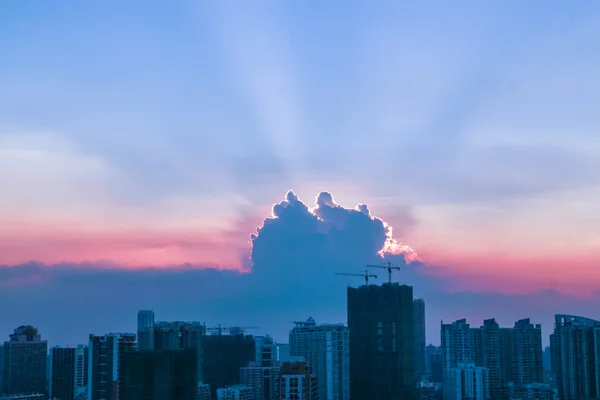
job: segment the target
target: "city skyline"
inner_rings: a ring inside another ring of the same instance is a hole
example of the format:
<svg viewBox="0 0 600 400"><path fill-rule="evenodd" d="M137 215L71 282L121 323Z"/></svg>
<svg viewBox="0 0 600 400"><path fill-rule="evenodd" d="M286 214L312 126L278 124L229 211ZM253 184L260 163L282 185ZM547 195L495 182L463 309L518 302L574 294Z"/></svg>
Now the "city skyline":
<svg viewBox="0 0 600 400"><path fill-rule="evenodd" d="M10 55L0 66L0 187L7 188L0 197L0 302L11 305L0 310L0 333L28 323L37 326L51 344L77 345L91 333L135 331L133 316L138 309L151 309L172 319L205 321L211 325L255 325L281 342L294 320L345 322L345 287L360 285L360 278L334 276L337 272L359 272L365 265L392 262L402 267L392 280L411 285L427 305L427 343L439 344L438 321L496 319L503 326L525 317L542 324L545 345L556 313L600 318L599 219L600 190L599 125L593 104L600 102L598 81L600 5L593 1L438 5L386 3L375 9L357 3L295 4L236 7L192 0L143 7L112 1L94 5L64 1L37 2L32 6L9 0L0 4L0 52ZM386 281L385 273L375 271L378 283Z"/></svg>

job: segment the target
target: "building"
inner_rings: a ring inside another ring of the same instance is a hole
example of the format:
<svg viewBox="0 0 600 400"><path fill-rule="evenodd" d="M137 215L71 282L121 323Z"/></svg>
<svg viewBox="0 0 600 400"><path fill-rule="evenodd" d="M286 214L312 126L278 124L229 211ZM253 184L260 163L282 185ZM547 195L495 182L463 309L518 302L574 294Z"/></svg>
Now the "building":
<svg viewBox="0 0 600 400"><path fill-rule="evenodd" d="M225 388L221 388L217 389L217 400L254 400L254 395L252 389L248 387L241 385L235 385Z"/></svg>
<svg viewBox="0 0 600 400"><path fill-rule="evenodd" d="M558 395L561 400L590 399L600 398L600 340L600 322L587 318L560 314L555 316L555 328L550 340L552 355L552 362L558 385Z"/></svg>
<svg viewBox="0 0 600 400"><path fill-rule="evenodd" d="M441 343L442 363L445 377L445 370L457 368L460 363L473 363L477 366L486 368L488 375L490 399L504 399L506 391L505 387L510 383L517 385L525 385L533 383L543 383L541 325L532 325L529 319L518 320L512 328L501 328L494 319L485 320L483 325L478 328L471 328L464 318L451 324L441 324Z"/></svg>
<svg viewBox="0 0 600 400"><path fill-rule="evenodd" d="M291 360L289 344L277 344L275 345L276 351L276 360L282 362L280 363L286 362L290 362Z"/></svg>
<svg viewBox="0 0 600 400"><path fill-rule="evenodd" d="M506 393L505 398L509 400L527 400L531 399L540 400L558 400L558 389L548 384L534 383L530 384L516 385L512 383L506 386Z"/></svg>
<svg viewBox="0 0 600 400"><path fill-rule="evenodd" d="M192 349L179 349L175 350L156 350L152 351L144 350L123 352L119 369L120 381L120 400L152 400L156 399L167 400L196 400L198 391L197 368L197 353Z"/></svg>
<svg viewBox="0 0 600 400"><path fill-rule="evenodd" d="M256 353L254 338L241 333L228 335L220 334L203 336L201 343L201 357L202 381L211 386L211 396L216 399L216 393L218 388L226 388L240 383L240 368L245 367L252 361L254 361Z"/></svg>
<svg viewBox="0 0 600 400"><path fill-rule="evenodd" d="M348 323L350 338L350 398L378 400L401 398L405 400L411 400L415 398L416 381L414 367L415 350L414 339L413 292L412 287L395 283L385 283L380 286L374 285L364 285L357 288L348 288Z"/></svg>
<svg viewBox="0 0 600 400"><path fill-rule="evenodd" d="M154 350L176 350L182 348L181 337L181 328L175 325L169 325L165 326L158 326L153 328L153 332Z"/></svg>
<svg viewBox="0 0 600 400"><path fill-rule="evenodd" d="M310 366L312 371L316 375L320 400L344 400L350 398L350 361L349 357L350 347L348 328L342 324L323 324L317 325L313 318L309 318L306 322L294 322L296 326L291 330L289 335L290 355L303 357Z"/></svg>
<svg viewBox="0 0 600 400"><path fill-rule="evenodd" d="M4 342L3 351L3 394L9 394L38 393L46 394L47 364L47 341L41 339L37 329L29 325L27 326L21 326L15 329L13 334L9 334L9 341Z"/></svg>
<svg viewBox="0 0 600 400"><path fill-rule="evenodd" d="M276 398L279 382L279 378L281 369L279 361L273 361L266 366L251 362L248 366L240 369L240 384L247 387L251 388L253 392L253 400L269 400Z"/></svg>
<svg viewBox="0 0 600 400"><path fill-rule="evenodd" d="M155 316L153 311L149 310L139 310L137 317L137 331L138 349L143 350L154 350L154 334Z"/></svg>
<svg viewBox="0 0 600 400"><path fill-rule="evenodd" d="M207 384L202 383L198 383L197 388L197 393L196 400L211 400L211 390L209 385Z"/></svg>
<svg viewBox="0 0 600 400"><path fill-rule="evenodd" d="M533 325L529 319L523 319L516 322L511 333L511 341L510 345L512 353L510 357L512 366L510 381L518 385L528 385L536 383L540 384L544 382L544 363L541 328L540 324Z"/></svg>
<svg viewBox="0 0 600 400"><path fill-rule="evenodd" d="M437 352L429 355L430 372L429 377L429 381L439 383L443 382L443 367L442 352Z"/></svg>
<svg viewBox="0 0 600 400"><path fill-rule="evenodd" d="M277 400L319 400L318 385L316 375L312 373L309 365L305 362L296 362L294 363L283 363L281 367L281 373L279 379L278 395Z"/></svg>
<svg viewBox="0 0 600 400"><path fill-rule="evenodd" d="M3 381L4 377L4 348L3 344L1 345L0 346L0 393L2 393L4 389Z"/></svg>
<svg viewBox="0 0 600 400"><path fill-rule="evenodd" d="M487 369L482 367L476 367L474 363L464 363L460 362L456 368L449 368L445 370L443 392L444 400L486 400L490 399L488 375Z"/></svg>
<svg viewBox="0 0 600 400"><path fill-rule="evenodd" d="M75 348L74 373L74 396L75 400L77 400L80 395L87 392L88 378L88 368L89 364L88 353L88 347L85 345L79 345Z"/></svg>
<svg viewBox="0 0 600 400"><path fill-rule="evenodd" d="M415 299L413 302L414 335L415 351L415 372L417 381L420 381L427 372L426 367L426 331L425 308L425 303L423 299Z"/></svg>
<svg viewBox="0 0 600 400"><path fill-rule="evenodd" d="M124 353L135 350L135 334L127 333L112 333L102 336L90 335L89 339L88 360L88 400L120 400L119 393L119 382L120 380L119 369Z"/></svg>
<svg viewBox="0 0 600 400"><path fill-rule="evenodd" d="M48 380L48 393L51 398L56 398L62 400L75 400L75 348L61 348L57 346L50 349L49 357Z"/></svg>
<svg viewBox="0 0 600 400"><path fill-rule="evenodd" d="M472 362L473 358L471 349L473 342L471 335L471 329L465 318L449 324L441 324L441 349L443 369L456 368L459 363L467 363Z"/></svg>

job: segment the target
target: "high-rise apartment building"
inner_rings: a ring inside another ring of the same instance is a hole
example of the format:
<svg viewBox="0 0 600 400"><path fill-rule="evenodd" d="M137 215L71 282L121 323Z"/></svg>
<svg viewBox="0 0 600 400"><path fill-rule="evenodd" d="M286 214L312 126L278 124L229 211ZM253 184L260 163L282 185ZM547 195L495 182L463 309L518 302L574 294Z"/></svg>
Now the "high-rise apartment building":
<svg viewBox="0 0 600 400"><path fill-rule="evenodd" d="M511 371L512 381L517 385L524 385L544 382L544 363L541 328L540 324L532 324L529 319L523 319L516 322L511 333L511 358L513 371Z"/></svg>
<svg viewBox="0 0 600 400"><path fill-rule="evenodd" d="M123 352L119 368L120 382L120 400L196 400L198 388L197 369L197 353L192 349L179 349L175 350L156 350L152 351L144 350Z"/></svg>
<svg viewBox="0 0 600 400"><path fill-rule="evenodd" d="M75 353L74 366L74 399L76 400L82 394L87 394L88 376L89 359L88 352L88 345L78 345L74 352Z"/></svg>
<svg viewBox="0 0 600 400"><path fill-rule="evenodd" d="M555 316L555 329L551 337L552 362L556 375L559 392L559 399L564 400L587 399L600 399L600 321L582 317L560 314Z"/></svg>
<svg viewBox="0 0 600 400"><path fill-rule="evenodd" d="M201 366L203 379L202 381L210 385L212 398L216 398L216 392L218 388L224 388L240 383L240 368L248 366L249 362L254 361L256 353L254 338L241 333L228 335L220 334L204 336L201 341Z"/></svg>
<svg viewBox="0 0 600 400"><path fill-rule="evenodd" d="M473 363L464 363L460 362L456 367L446 369L444 379L443 394L444 400L490 400L488 376L488 372L486 368L478 367Z"/></svg>
<svg viewBox="0 0 600 400"><path fill-rule="evenodd" d="M350 362L349 357L350 347L348 328L342 324L323 324L317 325L313 318L309 318L306 322L295 322L296 326L289 333L290 355L303 357L317 378L320 400L344 400L350 398Z"/></svg>
<svg viewBox="0 0 600 400"><path fill-rule="evenodd" d="M75 348L62 348L57 346L50 349L49 355L48 382L48 392L50 397L62 400L74 400L75 396Z"/></svg>
<svg viewBox="0 0 600 400"><path fill-rule="evenodd" d="M119 369L124 353L135 350L135 343L136 335L129 333L111 333L103 336L90 335L89 339L88 370L88 400L120 400L119 395L119 382L120 380Z"/></svg>
<svg viewBox="0 0 600 400"><path fill-rule="evenodd" d="M310 366L305 362L286 363L282 364L279 380L278 395L275 399L282 400L319 400L318 385L316 375L312 373Z"/></svg>
<svg viewBox="0 0 600 400"><path fill-rule="evenodd" d="M155 315L153 311L149 310L139 310L137 318L137 333L138 349L143 350L154 350L154 337Z"/></svg>
<svg viewBox="0 0 600 400"><path fill-rule="evenodd" d="M3 390L4 394L38 393L42 394L46 393L47 363L47 341L41 339L41 336L36 328L29 326L21 326L15 329L13 334L9 334L9 341L4 342L3 350Z"/></svg>
<svg viewBox="0 0 600 400"><path fill-rule="evenodd" d="M516 385L523 385L543 382L542 352L541 341L541 325L532 325L529 319L518 320L512 328L501 328L494 319L485 320L483 325L478 328L471 328L463 318L451 324L441 324L441 345L442 361L445 378L447 369L457 368L460 363L473 363L477 366L486 368L488 376L490 399L502 399L506 390L506 386L512 383Z"/></svg>
<svg viewBox="0 0 600 400"><path fill-rule="evenodd" d="M426 345L426 331L425 308L425 303L423 299L414 299L413 304L414 332L415 354L415 372L417 380L421 380L422 376L426 374L426 355L425 351Z"/></svg>
<svg viewBox="0 0 600 400"><path fill-rule="evenodd" d="M415 398L415 361L413 298L413 287L394 283L385 283L380 286L374 285L364 285L357 288L348 288L348 324L350 336L350 398L375 400L400 399L410 400Z"/></svg>
<svg viewBox="0 0 600 400"><path fill-rule="evenodd" d="M240 384L251 388L254 395L253 400L271 400L276 398L278 387L281 368L279 361L271 361L267 366L252 362L246 367L240 368Z"/></svg>
<svg viewBox="0 0 600 400"><path fill-rule="evenodd" d="M472 350L473 341L471 337L472 331L465 318L449 324L441 324L441 345L442 363L444 370L457 367L459 363L468 363L473 361Z"/></svg>

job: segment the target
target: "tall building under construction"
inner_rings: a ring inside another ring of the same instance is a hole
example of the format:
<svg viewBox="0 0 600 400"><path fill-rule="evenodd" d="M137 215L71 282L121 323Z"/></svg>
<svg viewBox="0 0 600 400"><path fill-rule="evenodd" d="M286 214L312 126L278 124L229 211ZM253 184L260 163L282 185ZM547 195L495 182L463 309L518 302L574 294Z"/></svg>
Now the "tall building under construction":
<svg viewBox="0 0 600 400"><path fill-rule="evenodd" d="M413 400L416 395L414 319L413 312L413 287L394 283L385 283L380 286L376 285L364 285L357 288L348 288L348 323L350 338L350 400L368 399L373 400L387 400L394 399Z"/></svg>

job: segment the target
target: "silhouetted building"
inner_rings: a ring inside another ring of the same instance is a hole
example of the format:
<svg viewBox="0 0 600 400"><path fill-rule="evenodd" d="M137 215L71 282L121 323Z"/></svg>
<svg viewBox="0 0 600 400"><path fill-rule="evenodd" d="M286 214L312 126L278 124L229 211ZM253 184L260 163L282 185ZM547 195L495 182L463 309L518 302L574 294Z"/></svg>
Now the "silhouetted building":
<svg viewBox="0 0 600 400"><path fill-rule="evenodd" d="M247 366L249 362L254 361L255 357L255 343L252 336L246 336L242 334L234 334L226 335L218 334L216 335L207 335L202 338L201 349L201 355L202 359L201 364L202 368L203 382L210 385L212 398L216 398L216 393L217 389L239 384L240 374L240 368Z"/></svg>
<svg viewBox="0 0 600 400"><path fill-rule="evenodd" d="M252 389L248 387L241 385L235 385L225 388L221 388L217 389L217 400L254 400L254 395Z"/></svg>
<svg viewBox="0 0 600 400"><path fill-rule="evenodd" d="M553 387L549 384L535 383L520 385L516 385L512 383L506 386L506 393L504 397L509 400L526 400L530 399L541 400L558 400L558 389Z"/></svg>
<svg viewBox="0 0 600 400"><path fill-rule="evenodd" d="M135 334L125 333L111 333L103 336L90 335L89 340L88 387L88 400L120 400L119 393L119 385L120 377L119 370L122 360L124 354L135 349Z"/></svg>
<svg viewBox="0 0 600 400"><path fill-rule="evenodd" d="M543 368L544 372L547 373L551 373L552 369L551 360L551 350L550 346L546 346L544 349L542 356Z"/></svg>
<svg viewBox="0 0 600 400"><path fill-rule="evenodd" d="M276 398L278 387L281 368L279 361L274 361L267 363L270 366L262 366L252 362L246 367L240 368L240 384L244 386L252 388L254 400L269 400Z"/></svg>
<svg viewBox="0 0 600 400"><path fill-rule="evenodd" d="M211 392L210 385L203 383L198 383L197 387L197 391L196 400L211 400Z"/></svg>
<svg viewBox="0 0 600 400"><path fill-rule="evenodd" d="M416 381L414 368L415 351L414 336L413 291L412 287L395 283L385 283L381 286L371 285L364 285L358 288L348 288L348 325L350 333L350 375L351 399L368 399L372 400L399 399L410 400L415 398Z"/></svg>
<svg viewBox="0 0 600 400"><path fill-rule="evenodd" d="M154 350L176 350L182 348L181 337L181 328L173 325L166 326L154 327L153 339L154 343Z"/></svg>
<svg viewBox="0 0 600 400"><path fill-rule="evenodd" d="M441 324L441 348L444 371L451 368L457 368L459 363L473 363L477 366L485 367L488 372L490 399L504 399L505 387L510 383L517 385L524 385L532 383L543 383L543 378L541 336L541 325L532 325L529 319L518 320L512 328L501 328L494 319L485 320L483 325L479 328L471 328L464 318L451 324Z"/></svg>
<svg viewBox="0 0 600 400"><path fill-rule="evenodd" d="M441 344L440 348L442 357L443 370L458 367L458 363L466 363L473 362L474 358L472 352L473 341L471 335L471 329L465 318L449 324L441 324Z"/></svg>
<svg viewBox="0 0 600 400"><path fill-rule="evenodd" d="M282 363L280 378L279 376L278 400L295 400L299 399L306 400L319 400L318 387L316 375L312 373L310 367L306 362Z"/></svg>
<svg viewBox="0 0 600 400"><path fill-rule="evenodd" d="M289 333L290 355L303 357L310 366L312 372L316 375L319 392L319 399L324 400L345 400L350 398L349 336L348 328L342 324L325 324L317 325L313 318L309 318L306 322L294 322L295 326Z"/></svg>
<svg viewBox="0 0 600 400"><path fill-rule="evenodd" d="M41 339L37 329L31 326L20 326L14 330L14 333L9 335L9 341L4 342L3 369L3 390L4 394L20 394L35 393L46 394L47 364L47 341Z"/></svg>
<svg viewBox="0 0 600 400"><path fill-rule="evenodd" d="M600 398L600 322L587 318L560 314L555 316L555 329L551 339L552 363L554 365L559 391L559 399L564 400L587 399Z"/></svg>
<svg viewBox="0 0 600 400"><path fill-rule="evenodd" d="M541 324L532 324L529 319L523 319L516 322L511 332L511 341L510 345L512 353L510 357L510 362L512 366L512 370L508 381L513 382L517 385L526 385L536 383L540 384L544 382L544 375Z"/></svg>
<svg viewBox="0 0 600 400"><path fill-rule="evenodd" d="M456 368L449 368L445 370L443 393L444 400L488 400L490 397L489 391L488 370L482 367L476 367L474 363L464 363L460 362Z"/></svg>
<svg viewBox="0 0 600 400"><path fill-rule="evenodd" d="M84 345L79 345L75 348L74 373L74 396L75 400L77 400L78 396L82 394L87 394L88 378L89 357L88 352L88 346Z"/></svg>
<svg viewBox="0 0 600 400"><path fill-rule="evenodd" d="M428 379L432 382L442 383L443 379L443 363L442 356L441 352L440 352L430 354L429 358L430 362L430 367L431 371Z"/></svg>
<svg viewBox="0 0 600 400"><path fill-rule="evenodd" d="M176 350L159 350L151 351L145 350L124 352L122 357L120 368L121 386L120 390L121 394L120 400L196 400L198 388L197 373L197 355L194 349L180 349Z"/></svg>
<svg viewBox="0 0 600 400"><path fill-rule="evenodd" d="M417 381L421 380L422 376L426 374L426 356L425 352L426 342L426 331L425 308L425 303L423 299L414 299L413 304L414 332L415 354L415 372Z"/></svg>
<svg viewBox="0 0 600 400"><path fill-rule="evenodd" d="M259 366L267 367L272 365L272 362L277 360L277 349L271 337L267 335L268 336L254 336L255 342L255 352L256 350L255 361L256 365Z"/></svg>
<svg viewBox="0 0 600 400"><path fill-rule="evenodd" d="M48 392L50 397L56 398L62 400L74 400L75 396L75 348L61 348L57 346L50 349L49 357L48 380Z"/></svg>
<svg viewBox="0 0 600 400"><path fill-rule="evenodd" d="M0 394L3 392L4 388L3 382L4 376L4 348L3 344L1 345L0 346Z"/></svg>
<svg viewBox="0 0 600 400"><path fill-rule="evenodd" d="M155 316L153 311L149 310L139 310L137 318L137 333L138 349L143 350L154 350L154 334Z"/></svg>

